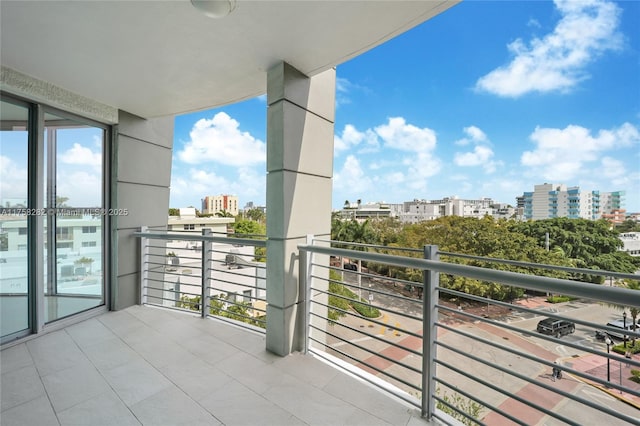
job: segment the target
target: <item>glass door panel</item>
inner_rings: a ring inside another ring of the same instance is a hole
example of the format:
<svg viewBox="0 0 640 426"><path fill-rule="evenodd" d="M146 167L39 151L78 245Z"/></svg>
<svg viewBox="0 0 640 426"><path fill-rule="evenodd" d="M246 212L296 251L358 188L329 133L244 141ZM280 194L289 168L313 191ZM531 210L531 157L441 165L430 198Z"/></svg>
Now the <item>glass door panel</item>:
<svg viewBox="0 0 640 426"><path fill-rule="evenodd" d="M31 296L28 291L28 243L29 225L27 220L28 192L28 125L29 111L27 107L9 102L3 99L0 103L0 337L3 341L17 333L28 331L30 314L29 309Z"/></svg>
<svg viewBox="0 0 640 426"><path fill-rule="evenodd" d="M104 254L103 245L104 214L103 191L103 158L105 130L52 114L46 113L45 118L45 129L46 207L55 214L48 215L45 232L47 242L44 257L55 261L46 261L45 312L45 322L50 322L104 304L103 260Z"/></svg>

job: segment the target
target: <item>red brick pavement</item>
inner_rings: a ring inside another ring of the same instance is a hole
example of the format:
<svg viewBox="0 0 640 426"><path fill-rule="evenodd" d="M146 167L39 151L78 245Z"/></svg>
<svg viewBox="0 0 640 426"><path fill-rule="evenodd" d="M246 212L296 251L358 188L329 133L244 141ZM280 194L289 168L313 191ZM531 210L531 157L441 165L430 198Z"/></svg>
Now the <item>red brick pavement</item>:
<svg viewBox="0 0 640 426"><path fill-rule="evenodd" d="M577 358L573 358L565 362L571 364L573 369L595 376L603 380L607 380L607 358L599 355L591 354ZM640 392L640 384L630 380L632 367L626 363L626 359L620 355L619 360L610 360L610 375L611 382L624 386L625 388ZM640 409L640 397L611 388L608 389L603 386L581 378L580 380L591 384L607 392L611 395L627 402L635 406Z"/></svg>
<svg viewBox="0 0 640 426"><path fill-rule="evenodd" d="M509 341L524 351L547 361L555 361L559 357L555 353L545 349L502 328L481 322L474 325L480 329ZM516 394L525 401L534 401L538 405L551 411L564 399L556 393L534 384L529 383L521 388ZM520 419L528 424L537 424L547 415L512 398L507 398L498 408ZM589 355L581 357L566 359L565 363L572 368L602 378L606 378L606 358L598 355ZM620 378L620 367L622 367L622 385L628 388L640 391L640 384L631 381L630 367L626 367L621 356L622 365L617 361L611 361L610 374L612 381L619 382ZM367 367L366 363L382 370L389 368L393 363L374 354L358 366L372 374L379 374L373 369ZM579 380L592 384L585 380L567 377L555 382L554 386L566 392L571 392L580 384ZM390 346L379 353L391 359L400 361L411 353L395 346ZM422 343L421 339L413 336L408 336L396 342L401 346L421 351ZM640 409L640 398L612 389L603 389L612 395L635 405ZM491 412L483 420L486 424L507 425L512 424L508 419L497 413ZM537 381L551 380L550 374L542 374L537 377ZM447 331L439 329L439 337Z"/></svg>

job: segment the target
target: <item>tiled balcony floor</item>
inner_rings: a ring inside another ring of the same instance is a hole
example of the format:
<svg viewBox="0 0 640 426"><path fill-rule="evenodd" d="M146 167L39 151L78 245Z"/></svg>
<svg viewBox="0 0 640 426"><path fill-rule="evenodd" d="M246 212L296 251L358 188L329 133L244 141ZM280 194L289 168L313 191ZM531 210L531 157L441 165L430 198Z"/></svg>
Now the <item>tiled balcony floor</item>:
<svg viewBox="0 0 640 426"><path fill-rule="evenodd" d="M2 350L1 356L1 425L57 425L315 425L427 425L419 416L419 411L312 357L298 354L280 358L265 351L264 336L222 323L163 309L135 306L122 311L107 313L83 322Z"/></svg>

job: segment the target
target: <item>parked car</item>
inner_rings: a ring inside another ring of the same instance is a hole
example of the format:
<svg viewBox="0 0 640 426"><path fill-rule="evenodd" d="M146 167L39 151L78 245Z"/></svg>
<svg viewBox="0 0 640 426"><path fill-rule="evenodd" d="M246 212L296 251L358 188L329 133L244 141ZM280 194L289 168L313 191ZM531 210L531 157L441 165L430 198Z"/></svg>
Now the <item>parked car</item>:
<svg viewBox="0 0 640 426"><path fill-rule="evenodd" d="M552 318L547 318L537 323L537 332L543 334L555 336L557 338L569 334L574 333L575 329L575 324L569 321Z"/></svg>
<svg viewBox="0 0 640 426"><path fill-rule="evenodd" d="M609 327L619 329L619 331L600 330L596 330L595 338L599 340L605 340L607 335L611 338L615 338L621 340L628 339L629 335L624 331L633 331L633 324L632 320L627 320L625 325L625 320L615 320L605 324ZM640 326L637 326L637 329L640 329Z"/></svg>
<svg viewBox="0 0 640 426"><path fill-rule="evenodd" d="M344 265L344 269L346 270L357 271L358 269L356 264L349 263L345 263Z"/></svg>

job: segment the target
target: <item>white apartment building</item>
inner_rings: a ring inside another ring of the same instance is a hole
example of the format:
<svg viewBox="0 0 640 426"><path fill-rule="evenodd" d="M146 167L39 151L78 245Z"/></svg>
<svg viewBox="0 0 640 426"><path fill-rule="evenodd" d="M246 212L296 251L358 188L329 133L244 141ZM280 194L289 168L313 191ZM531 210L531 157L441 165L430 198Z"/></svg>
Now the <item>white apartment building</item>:
<svg viewBox="0 0 640 426"><path fill-rule="evenodd" d="M537 220L560 217L577 218L596 220L611 214L616 210L620 210L624 200L624 191L609 192L591 191L581 191L578 186L568 187L563 184L555 184L546 183L534 186L534 192L525 192L522 197L523 201L523 216L525 220Z"/></svg>
<svg viewBox="0 0 640 426"><path fill-rule="evenodd" d="M340 213L340 217L347 219L354 219L358 221L364 221L368 219L380 218L397 217L401 212L401 205L385 203L386 202L372 202L362 203L360 199L356 202L352 202L346 201L344 206Z"/></svg>
<svg viewBox="0 0 640 426"><path fill-rule="evenodd" d="M401 221L409 223L413 223L428 220L433 220L443 216L450 216L473 217L480 218L488 215L499 218L509 218L515 213L515 209L508 205L494 202L491 198L483 198L475 200L463 199L454 196L445 198L438 200L417 200L409 201L404 203L404 210L400 216Z"/></svg>
<svg viewBox="0 0 640 426"><path fill-rule="evenodd" d="M202 229L211 229L212 233L217 234L226 234L228 231L228 226L236 221L234 217L197 217L196 215L195 208L179 208L179 216L169 216L168 220L167 229L169 231L193 231L202 232Z"/></svg>
<svg viewBox="0 0 640 426"><path fill-rule="evenodd" d="M621 250L628 253L632 256L636 257L640 256L640 232L630 232L626 233L620 234L619 238L624 244Z"/></svg>

